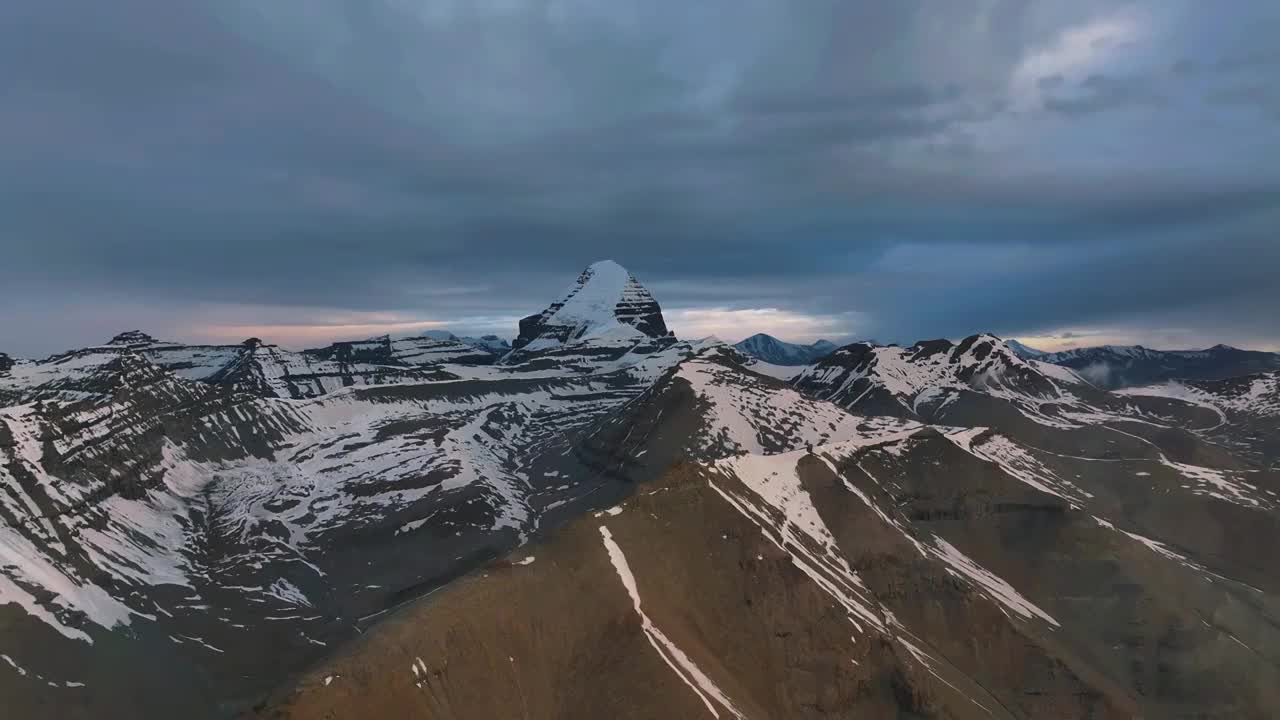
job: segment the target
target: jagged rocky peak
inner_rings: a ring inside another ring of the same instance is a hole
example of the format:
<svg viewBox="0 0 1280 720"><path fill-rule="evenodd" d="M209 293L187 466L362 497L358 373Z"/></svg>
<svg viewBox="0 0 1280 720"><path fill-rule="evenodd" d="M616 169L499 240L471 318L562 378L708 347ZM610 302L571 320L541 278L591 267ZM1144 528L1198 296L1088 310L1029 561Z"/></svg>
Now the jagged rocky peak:
<svg viewBox="0 0 1280 720"><path fill-rule="evenodd" d="M163 369L151 361L142 353L124 352L99 367L87 380L82 389L88 389L100 392L111 392L118 389L138 386L155 382L168 377Z"/></svg>
<svg viewBox="0 0 1280 720"><path fill-rule="evenodd" d="M964 338L958 342L942 339L921 340L906 348L906 354L911 361L915 361L932 358L938 355L946 354L948 363L952 364L969 365L997 359L1019 365L1019 357L1016 351L1000 338L988 333L979 333Z"/></svg>
<svg viewBox="0 0 1280 720"><path fill-rule="evenodd" d="M1004 355L1008 360L1017 356L1000 338L993 335L983 333L969 336L960 341L952 351L951 362L981 362L994 355Z"/></svg>
<svg viewBox="0 0 1280 720"><path fill-rule="evenodd" d="M659 338L669 335L660 307L648 290L627 270L611 259L594 263L586 268L562 298L540 313L520 320L520 334L512 344L512 349L533 351L552 348L588 337L614 332Z"/></svg>
<svg viewBox="0 0 1280 720"><path fill-rule="evenodd" d="M158 342L155 338L146 333L139 330L132 330L120 333L110 340L107 345L114 347L127 347L148 346L157 344Z"/></svg>
<svg viewBox="0 0 1280 720"><path fill-rule="evenodd" d="M0 373L9 371L15 364L15 362L7 353L0 352Z"/></svg>
<svg viewBox="0 0 1280 720"><path fill-rule="evenodd" d="M1009 373L1039 375L1038 371L1003 339L988 333L979 333L965 338L956 343L943 339L920 341L907 349L909 361L914 362L945 354L947 363L952 366L960 379L967 381L976 375L987 373L1005 374Z"/></svg>
<svg viewBox="0 0 1280 720"><path fill-rule="evenodd" d="M971 336L961 341L951 352L950 361L962 367L958 376L963 380L969 381L976 375L984 373L993 373L1004 376L1005 382L1018 382L1035 386L1035 394L1052 394L1052 385L1044 381L1042 373L1031 365L1002 339L990 334L983 333Z"/></svg>

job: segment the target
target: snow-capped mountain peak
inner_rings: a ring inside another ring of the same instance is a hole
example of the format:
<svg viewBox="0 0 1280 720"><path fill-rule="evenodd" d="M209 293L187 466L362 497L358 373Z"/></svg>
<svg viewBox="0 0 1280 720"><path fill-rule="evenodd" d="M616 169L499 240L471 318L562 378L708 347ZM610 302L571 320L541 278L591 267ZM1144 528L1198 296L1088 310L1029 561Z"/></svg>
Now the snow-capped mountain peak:
<svg viewBox="0 0 1280 720"><path fill-rule="evenodd" d="M620 338L633 336L637 339L665 337L669 334L658 303L649 292L630 272L612 260L604 260L589 265L568 289L562 298L537 315L529 316L520 321L520 335L512 344L513 350L537 351L551 349L573 342L594 337Z"/></svg>

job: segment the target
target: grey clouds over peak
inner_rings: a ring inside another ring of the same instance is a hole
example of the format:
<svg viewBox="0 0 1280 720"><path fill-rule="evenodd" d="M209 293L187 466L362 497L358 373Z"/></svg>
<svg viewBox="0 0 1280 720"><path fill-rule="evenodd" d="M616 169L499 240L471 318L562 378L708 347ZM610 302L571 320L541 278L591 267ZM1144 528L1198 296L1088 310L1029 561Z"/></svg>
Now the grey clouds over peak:
<svg viewBox="0 0 1280 720"><path fill-rule="evenodd" d="M579 0L298 0L278 2L12 1L0 8L0 304L0 352L35 355L100 340L127 325L183 340L224 339L252 329L287 344L432 327L513 334L515 318L543 307L587 262L612 256L652 288L679 333L739 338L763 330L798 340L824 335L906 341L983 330L1027 338L1099 337L1135 342L1274 346L1280 343L1280 293L1272 279L1280 262L1280 55L1280 7L1268 2L958 0L954 2Z"/></svg>

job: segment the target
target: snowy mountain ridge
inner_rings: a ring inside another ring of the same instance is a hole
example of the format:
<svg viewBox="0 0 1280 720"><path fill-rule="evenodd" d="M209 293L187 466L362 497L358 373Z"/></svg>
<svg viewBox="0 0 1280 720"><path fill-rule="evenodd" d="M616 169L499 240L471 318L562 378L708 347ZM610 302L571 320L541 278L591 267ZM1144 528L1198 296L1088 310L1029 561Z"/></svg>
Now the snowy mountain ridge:
<svg viewBox="0 0 1280 720"><path fill-rule="evenodd" d="M902 412L908 417L916 417L925 410L936 411L944 409L965 391L1009 399L1037 415L1036 409L1042 402L1070 397L1074 388L1089 384L1071 370L1035 360L1025 360L1000 338L984 334L972 336L954 344L946 340L923 341L907 348L857 343L840 348L801 373L793 381L797 388L849 408L875 403L879 412Z"/></svg>

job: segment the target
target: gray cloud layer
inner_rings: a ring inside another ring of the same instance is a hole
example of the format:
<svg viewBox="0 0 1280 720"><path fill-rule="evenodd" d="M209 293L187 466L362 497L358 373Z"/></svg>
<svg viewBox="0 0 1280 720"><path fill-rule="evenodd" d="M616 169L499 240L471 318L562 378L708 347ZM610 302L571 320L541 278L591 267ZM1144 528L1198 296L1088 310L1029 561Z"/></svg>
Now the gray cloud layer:
<svg viewBox="0 0 1280 720"><path fill-rule="evenodd" d="M1047 0L867 1L675 0L330 0L198 3L11 0L0 8L0 305L0 350L39 353L95 339L127 324L196 337L211 325L325 322L344 316L431 320L505 318L538 309L588 261L612 256L643 277L668 307L780 308L793 313L848 318L848 332L896 340L984 331L1030 334L1069 327L1180 328L1193 336L1254 344L1280 342L1280 292L1271 277L1280 266L1280 54L1273 50L1280 10L1265 0L1239 0L1229 8L1169 0L1060 3Z"/></svg>

